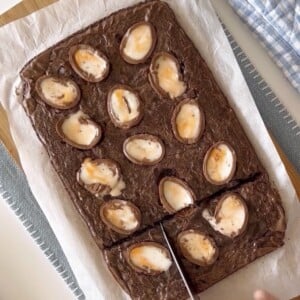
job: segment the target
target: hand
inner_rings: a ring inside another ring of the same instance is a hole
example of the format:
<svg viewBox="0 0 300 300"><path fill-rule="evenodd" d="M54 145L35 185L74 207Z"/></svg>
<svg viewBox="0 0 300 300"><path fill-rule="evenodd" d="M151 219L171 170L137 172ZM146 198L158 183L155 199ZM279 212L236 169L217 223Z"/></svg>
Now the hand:
<svg viewBox="0 0 300 300"><path fill-rule="evenodd" d="M256 300L277 300L276 298L267 292L262 290L256 290L253 295L253 299Z"/></svg>

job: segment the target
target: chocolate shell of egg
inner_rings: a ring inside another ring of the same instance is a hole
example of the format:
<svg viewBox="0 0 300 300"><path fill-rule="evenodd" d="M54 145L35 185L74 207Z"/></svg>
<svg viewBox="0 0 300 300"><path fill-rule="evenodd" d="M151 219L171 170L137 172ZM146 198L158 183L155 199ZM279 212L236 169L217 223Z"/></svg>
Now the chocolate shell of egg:
<svg viewBox="0 0 300 300"><path fill-rule="evenodd" d="M222 197L219 201L215 209L214 215L211 215L207 209L203 210L202 215L204 219L206 219L213 229L230 238L234 238L242 234L246 230L248 221L248 209L246 203L240 195L235 193L229 192Z"/></svg>
<svg viewBox="0 0 300 300"><path fill-rule="evenodd" d="M204 233L198 230L194 229L190 229L182 232L178 235L177 240L181 252L186 259L195 264L201 266L208 266L213 264L216 260L219 252L217 247L213 239Z"/></svg>
<svg viewBox="0 0 300 300"><path fill-rule="evenodd" d="M178 178L174 177L164 177L159 183L159 197L161 202L163 206L169 213L173 213L193 204L195 201L195 196L193 192L189 186L185 182Z"/></svg>
<svg viewBox="0 0 300 300"><path fill-rule="evenodd" d="M123 145L123 152L126 157L132 162L139 165L154 165L161 161L165 154L165 147L162 141L156 136L148 134L139 134L128 137L124 142Z"/></svg>
<svg viewBox="0 0 300 300"><path fill-rule="evenodd" d="M154 49L157 39L156 32L152 24L148 22L139 22L131 26L124 35L120 45L120 53L122 57L127 63L132 64L137 64L145 62L152 53Z"/></svg>
<svg viewBox="0 0 300 300"><path fill-rule="evenodd" d="M103 197L107 195L114 197L121 195L122 191L125 187L125 183L123 180L120 168L118 164L114 161L110 159L93 159L89 157L84 159L79 170L77 172L77 179L78 183L91 193L97 197Z"/></svg>
<svg viewBox="0 0 300 300"><path fill-rule="evenodd" d="M76 148L85 150L86 149L90 149L94 147L100 140L102 135L102 131L100 125L90 119L88 115L87 115L80 110L78 112L72 113L65 117L59 120L56 125L56 131L65 142Z"/></svg>
<svg viewBox="0 0 300 300"><path fill-rule="evenodd" d="M143 116L142 104L139 95L131 88L127 86L123 85L116 85L109 91L107 99L107 105L108 113L114 125L119 128L124 129L128 129L132 127L137 125L141 120Z"/></svg>
<svg viewBox="0 0 300 300"><path fill-rule="evenodd" d="M107 77L109 73L110 65L107 57L100 51L88 45L83 44L79 44L71 47L69 51L69 61L74 71L83 79L89 82L99 82L103 80Z"/></svg>
<svg viewBox="0 0 300 300"><path fill-rule="evenodd" d="M206 179L211 183L215 185L221 185L229 182L233 177L235 173L236 169L236 155L234 150L227 142L221 141L211 146L207 152L204 158L203 167L203 172Z"/></svg>
<svg viewBox="0 0 300 300"><path fill-rule="evenodd" d="M126 235L130 234L137 230L140 226L141 222L141 215L140 211L134 204L129 201L122 200L118 199L115 199L108 201L101 205L100 210L100 216L102 220L108 227L117 232L121 234Z"/></svg>
<svg viewBox="0 0 300 300"><path fill-rule="evenodd" d="M176 139L183 143L188 144L192 144L197 142L201 136L204 130L205 124L204 114L200 108L198 102L194 99L185 99L178 104L175 108L173 112L172 119L171 124L172 122L172 129Z"/></svg>
<svg viewBox="0 0 300 300"><path fill-rule="evenodd" d="M49 75L45 75L39 78L38 78L35 85L35 89L42 101L54 108L64 110L69 109L77 105L80 100L81 93L79 88L77 84L72 80L68 78Z"/></svg>
<svg viewBox="0 0 300 300"><path fill-rule="evenodd" d="M152 59L149 71L149 80L152 87L158 94L164 97L168 97L174 99L183 95L187 88L186 84L183 80L183 78L177 58L171 54L166 52L159 52L154 55Z"/></svg>
<svg viewBox="0 0 300 300"><path fill-rule="evenodd" d="M149 275L156 275L168 271L168 270L172 264L171 256L168 249L162 245L158 243L154 242L141 242L139 243L135 243L125 250L125 257L128 263L136 272L143 273Z"/></svg>

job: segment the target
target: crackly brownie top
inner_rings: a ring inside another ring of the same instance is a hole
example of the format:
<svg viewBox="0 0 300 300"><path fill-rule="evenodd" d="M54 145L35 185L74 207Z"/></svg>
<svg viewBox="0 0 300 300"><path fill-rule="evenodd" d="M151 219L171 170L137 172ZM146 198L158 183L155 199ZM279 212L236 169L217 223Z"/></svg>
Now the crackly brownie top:
<svg viewBox="0 0 300 300"><path fill-rule="evenodd" d="M24 84L24 106L40 139L45 146L53 164L76 206L86 221L99 247L107 246L181 209L207 197L222 189L237 185L263 170L254 151L227 100L219 88L207 66L190 40L178 24L173 13L164 2L152 1L113 14L64 40L36 57L25 66L21 73Z"/></svg>

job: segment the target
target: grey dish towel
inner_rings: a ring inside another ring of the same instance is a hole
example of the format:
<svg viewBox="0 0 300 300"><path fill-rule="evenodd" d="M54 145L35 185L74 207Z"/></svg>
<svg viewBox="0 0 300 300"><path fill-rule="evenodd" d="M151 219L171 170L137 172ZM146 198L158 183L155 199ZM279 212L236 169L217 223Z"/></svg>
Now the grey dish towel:
<svg viewBox="0 0 300 300"><path fill-rule="evenodd" d="M85 299L84 295L79 287L75 277L62 249L44 214L40 208L38 203L32 194L27 182L25 175L12 159L0 140L0 194L3 199L5 199L23 224L26 229L53 265L63 278L74 294L79 300Z"/></svg>
<svg viewBox="0 0 300 300"><path fill-rule="evenodd" d="M257 71L245 54L241 49L225 26L223 25L224 30L230 43L236 58L260 113L265 125L288 158L300 175L300 127L277 97Z"/></svg>
<svg viewBox="0 0 300 300"><path fill-rule="evenodd" d="M29 187L24 174L18 167L9 155L0 141L0 193L14 211L33 238L63 278L68 285L73 291L75 296L80 300L85 299L85 297L79 286L68 262L45 216L41 210ZM256 71L251 63L234 40L230 33L224 28L239 64L265 123L290 160L300 173L300 129L274 94L261 77Z"/></svg>

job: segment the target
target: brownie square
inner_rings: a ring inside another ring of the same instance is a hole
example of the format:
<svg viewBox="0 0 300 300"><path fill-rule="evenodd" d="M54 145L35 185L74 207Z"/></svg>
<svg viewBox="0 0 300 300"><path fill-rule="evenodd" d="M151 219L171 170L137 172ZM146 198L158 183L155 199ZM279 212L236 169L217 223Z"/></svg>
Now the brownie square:
<svg viewBox="0 0 300 300"><path fill-rule="evenodd" d="M188 299L188 294L174 262L172 264L168 270L159 274L150 275L137 272L129 265L126 259L126 250L133 245L145 242L153 242L158 243L163 246L167 247L166 243L162 235L161 229L157 226L139 235L134 237L130 240L113 247L110 249L104 250L104 257L109 269L117 281L130 296L133 299Z"/></svg>
<svg viewBox="0 0 300 300"><path fill-rule="evenodd" d="M107 247L128 236L116 232L107 227L100 218L100 206L111 198L99 199L82 187L76 179L76 173L85 158L107 158L112 159L119 164L126 186L120 198L130 201L138 207L142 213L141 230L161 220L169 214L161 205L158 194L158 181L165 176L176 176L185 181L192 189L198 201L206 198L221 190L237 185L264 171L253 149L226 98L220 89L203 59L178 23L171 9L162 1L149 1L117 12L74 34L45 51L30 61L21 72L24 89L22 103L39 138L45 147L52 163L75 205L87 224L99 248ZM122 59L119 49L121 39L130 26L146 19L153 25L157 33L157 40L153 55L161 51L167 51L176 57L180 66L187 89L183 96L173 100L157 94L150 85L148 78L151 56L143 64L131 65ZM144 108L144 116L140 124L127 130L116 128L110 119L107 109L107 94L114 84L125 84L137 91L141 98ZM62 140L55 128L58 121L71 113L75 113L79 108L102 127L103 133L101 141L91 149L87 150L76 149ZM205 128L202 136L197 143L188 145L180 143L173 135L171 125L172 112L180 100L193 97L201 107L205 116ZM37 80L46 74L70 79L77 83L81 92L80 102L74 107L67 110L61 110L50 107L42 101L35 88ZM71 47L79 44L86 44L101 50L108 58L110 65L110 72L104 81L96 83L88 82L80 77L71 67L68 54ZM236 169L231 181L222 185L215 185L207 181L203 173L203 162L206 152L212 145L222 139L234 148L237 158ZM146 133L158 136L164 143L166 151L164 159L154 166L138 166L127 160L122 151L123 142L128 137L139 133Z"/></svg>
<svg viewBox="0 0 300 300"><path fill-rule="evenodd" d="M218 203L224 196L224 194L205 200L197 207L184 210L178 213L171 219L164 222L165 229L171 241L185 273L195 293L199 293L241 268L258 258L282 246L286 227L285 217L279 194L269 181L267 176L264 175L251 182L244 184L237 188L225 193L225 195L232 193L241 197L245 202L248 209L248 223L244 232L234 238L228 237L213 229L207 220L203 218L203 212L206 208L213 214ZM180 249L177 238L180 233L187 230L198 230L206 234L214 240L219 252L218 257L213 264L206 266L200 266L193 263L184 257Z"/></svg>

